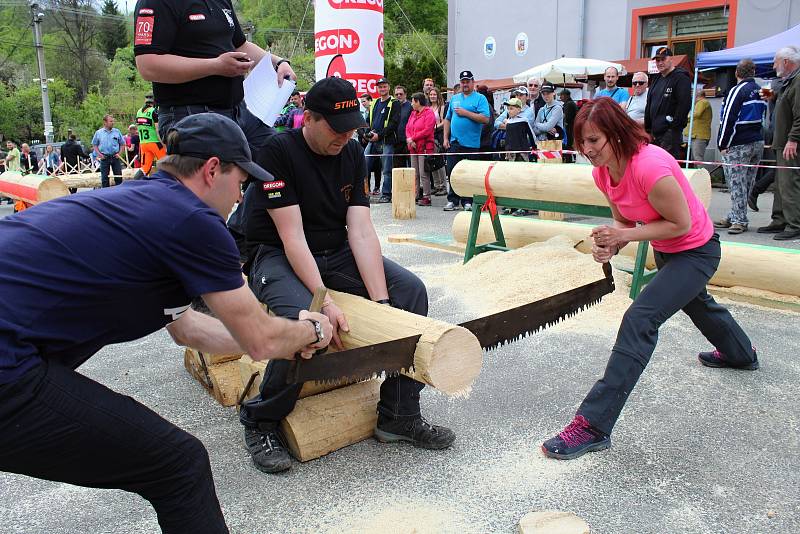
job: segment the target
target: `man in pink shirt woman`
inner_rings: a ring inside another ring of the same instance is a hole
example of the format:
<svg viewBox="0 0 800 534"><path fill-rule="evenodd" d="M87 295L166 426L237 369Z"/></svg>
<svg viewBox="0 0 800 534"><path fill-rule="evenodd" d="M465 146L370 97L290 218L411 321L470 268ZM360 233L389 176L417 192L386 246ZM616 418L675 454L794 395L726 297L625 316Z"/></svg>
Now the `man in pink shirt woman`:
<svg viewBox="0 0 800 534"><path fill-rule="evenodd" d="M425 154L432 154L434 150L434 132L437 120L435 115L429 105L428 98L421 92L413 94L411 98L412 110L406 126L406 140L409 150L412 166L415 170L417 194L419 198L417 204L421 206L430 206L431 185L430 174L425 167ZM420 186L422 192L420 196Z"/></svg>
<svg viewBox="0 0 800 534"><path fill-rule="evenodd" d="M574 420L557 435L542 444L544 455L560 459L574 459L588 452L606 449L611 446L610 434L630 394L651 357L656 345L659 327L678 311L683 310L715 349L698 355L700 363L706 366L753 370L759 367L757 356L749 338L727 310L706 293L706 284L717 270L721 255L720 243L708 213L695 194L674 158L662 148L649 143L650 136L610 98L603 97L584 104L576 117L574 131L576 149L592 162L595 183L607 198L613 214L613 225L596 227L592 232L594 243L592 250L595 261L605 263L629 242L648 240L653 246L658 272L625 313L603 377L595 384L578 409Z"/></svg>

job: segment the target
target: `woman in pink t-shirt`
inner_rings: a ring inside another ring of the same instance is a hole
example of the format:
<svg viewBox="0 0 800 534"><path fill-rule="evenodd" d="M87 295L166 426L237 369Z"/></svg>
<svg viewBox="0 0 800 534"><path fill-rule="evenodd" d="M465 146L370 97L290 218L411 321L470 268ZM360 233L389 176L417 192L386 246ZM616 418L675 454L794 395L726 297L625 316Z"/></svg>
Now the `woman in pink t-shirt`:
<svg viewBox="0 0 800 534"><path fill-rule="evenodd" d="M594 386L581 404L573 421L557 435L543 443L542 450L548 456L561 459L577 458L587 452L606 449L611 446L610 434L629 395L651 357L656 345L659 327L678 311L683 310L706 338L715 346L715 351L699 353L699 362L706 366L754 370L758 368L758 359L750 340L725 307L716 303L706 290L706 284L716 271L720 260L720 243L706 210L695 194L674 158L666 151L649 143L649 135L610 98L604 97L584 104L576 117L574 125L575 147L592 162L595 184L607 197L614 219L613 225L593 228L593 258L603 264L631 241L650 241L653 247L658 272L625 313L604 375Z"/></svg>

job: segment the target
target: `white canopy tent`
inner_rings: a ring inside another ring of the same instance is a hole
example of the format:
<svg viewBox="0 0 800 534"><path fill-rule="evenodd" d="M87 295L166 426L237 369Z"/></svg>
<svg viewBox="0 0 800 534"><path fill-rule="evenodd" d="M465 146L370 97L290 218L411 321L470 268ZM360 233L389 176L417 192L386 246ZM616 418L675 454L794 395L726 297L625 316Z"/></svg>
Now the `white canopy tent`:
<svg viewBox="0 0 800 534"><path fill-rule="evenodd" d="M584 78L590 75L603 74L608 67L615 67L621 76L627 74L624 68L621 64L601 60L581 58L571 58L563 57L528 69L513 76L514 83L525 83L529 78L534 77L556 83L574 83L576 78Z"/></svg>

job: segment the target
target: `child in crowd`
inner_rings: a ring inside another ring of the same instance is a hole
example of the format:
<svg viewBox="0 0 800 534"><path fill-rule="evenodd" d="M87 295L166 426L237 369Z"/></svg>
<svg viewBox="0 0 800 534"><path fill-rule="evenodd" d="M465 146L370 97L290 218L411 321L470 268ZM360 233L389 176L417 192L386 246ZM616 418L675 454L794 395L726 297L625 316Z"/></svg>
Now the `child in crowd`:
<svg viewBox="0 0 800 534"><path fill-rule="evenodd" d="M509 100L506 104L508 113L508 118L505 124L506 128L506 137L505 148L510 152L506 154L507 161L530 161L530 152L535 143L535 139L527 119L520 115L522 111L522 101L515 97Z"/></svg>

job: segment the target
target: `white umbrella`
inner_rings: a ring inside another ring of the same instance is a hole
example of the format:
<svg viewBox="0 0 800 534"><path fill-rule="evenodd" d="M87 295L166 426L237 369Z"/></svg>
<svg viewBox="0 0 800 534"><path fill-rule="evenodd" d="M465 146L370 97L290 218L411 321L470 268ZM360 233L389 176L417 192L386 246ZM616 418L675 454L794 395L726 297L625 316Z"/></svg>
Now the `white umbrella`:
<svg viewBox="0 0 800 534"><path fill-rule="evenodd" d="M563 57L537 66L514 75L513 79L515 83L525 83L529 78L534 77L557 83L575 82L575 77L585 77L589 75L603 74L608 67L615 67L621 76L627 74L621 64L600 60L580 58L571 58Z"/></svg>

